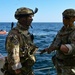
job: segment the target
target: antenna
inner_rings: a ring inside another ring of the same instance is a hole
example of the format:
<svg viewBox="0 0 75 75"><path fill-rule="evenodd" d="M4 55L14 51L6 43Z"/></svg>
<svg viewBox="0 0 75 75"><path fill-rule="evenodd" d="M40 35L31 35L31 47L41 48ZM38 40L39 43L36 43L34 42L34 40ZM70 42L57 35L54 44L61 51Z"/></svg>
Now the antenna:
<svg viewBox="0 0 75 75"><path fill-rule="evenodd" d="M35 8L34 14L38 12L38 8Z"/></svg>
<svg viewBox="0 0 75 75"><path fill-rule="evenodd" d="M11 30L13 28L14 24L12 21L11 26Z"/></svg>

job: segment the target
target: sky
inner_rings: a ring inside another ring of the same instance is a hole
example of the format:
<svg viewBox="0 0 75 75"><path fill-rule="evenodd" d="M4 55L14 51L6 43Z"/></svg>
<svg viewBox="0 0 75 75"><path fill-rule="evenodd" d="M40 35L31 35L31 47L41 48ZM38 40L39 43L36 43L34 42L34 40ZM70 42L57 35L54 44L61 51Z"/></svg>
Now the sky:
<svg viewBox="0 0 75 75"><path fill-rule="evenodd" d="M17 9L18 8L22 7L26 7L30 8L34 10L36 8L38 8L38 12L34 15L33 20L33 22L62 22L62 12L66 9L72 8L75 9L75 0L0 0L0 8L1 6L0 11L0 22L17 22L17 21L14 16L15 12Z"/></svg>

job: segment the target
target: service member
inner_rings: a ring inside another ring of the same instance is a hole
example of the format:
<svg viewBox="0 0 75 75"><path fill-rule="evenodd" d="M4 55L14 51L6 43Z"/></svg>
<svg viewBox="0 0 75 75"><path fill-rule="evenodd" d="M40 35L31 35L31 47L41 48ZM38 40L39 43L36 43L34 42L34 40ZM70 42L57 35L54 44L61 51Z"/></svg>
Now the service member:
<svg viewBox="0 0 75 75"><path fill-rule="evenodd" d="M36 50L38 49L33 42L33 40L32 36L29 32L28 30L31 25L31 24L33 20L32 16L33 17L36 12L37 14L38 9L36 8L34 12L32 9L25 7L20 7L22 8L18 8L15 13L15 17L18 21L16 27L12 28L8 34L6 39L6 43L7 57L8 67L5 73L5 75L34 75L32 68L32 67L34 64L36 60L34 55Z"/></svg>
<svg viewBox="0 0 75 75"><path fill-rule="evenodd" d="M75 28L74 24L75 18L75 9L67 9L62 13L63 19L63 28L62 26L61 31L60 29L53 41L51 45L47 48L41 51L41 54L45 52L50 53L55 50L56 50L56 52L55 56L52 57L54 58L52 58L57 71L57 75L75 75Z"/></svg>

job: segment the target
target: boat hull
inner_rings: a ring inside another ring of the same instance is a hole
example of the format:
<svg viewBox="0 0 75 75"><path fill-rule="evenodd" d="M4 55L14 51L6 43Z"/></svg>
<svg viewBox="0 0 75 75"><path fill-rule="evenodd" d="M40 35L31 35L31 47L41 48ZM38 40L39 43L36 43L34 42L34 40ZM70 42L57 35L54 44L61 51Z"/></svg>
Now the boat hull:
<svg viewBox="0 0 75 75"><path fill-rule="evenodd" d="M0 34L7 34L7 32L5 31L0 31Z"/></svg>

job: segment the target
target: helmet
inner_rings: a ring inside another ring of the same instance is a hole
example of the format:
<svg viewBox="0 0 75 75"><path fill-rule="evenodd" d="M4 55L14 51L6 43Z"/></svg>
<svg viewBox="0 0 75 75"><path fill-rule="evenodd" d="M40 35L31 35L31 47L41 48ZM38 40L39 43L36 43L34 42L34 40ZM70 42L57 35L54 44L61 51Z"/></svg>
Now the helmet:
<svg viewBox="0 0 75 75"><path fill-rule="evenodd" d="M73 9L67 9L61 14L65 17L74 17L75 15L75 10Z"/></svg>
<svg viewBox="0 0 75 75"><path fill-rule="evenodd" d="M34 12L32 9L24 7L20 7L22 8L18 8L15 13L15 17L17 20L21 17L32 15L35 15L33 14L37 13L38 9L37 7Z"/></svg>

